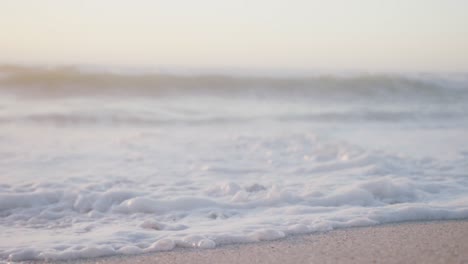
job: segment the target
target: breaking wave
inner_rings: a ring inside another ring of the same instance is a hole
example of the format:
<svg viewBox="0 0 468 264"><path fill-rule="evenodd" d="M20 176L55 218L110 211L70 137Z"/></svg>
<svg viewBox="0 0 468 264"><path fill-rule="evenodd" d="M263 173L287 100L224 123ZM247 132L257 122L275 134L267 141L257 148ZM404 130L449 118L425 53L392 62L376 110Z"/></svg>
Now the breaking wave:
<svg viewBox="0 0 468 264"><path fill-rule="evenodd" d="M351 75L317 74L306 76L287 77L245 76L222 74L187 74L148 72L137 73L133 72L118 72L106 70L87 70L76 67L31 67L8 65L0 66L0 90L22 96L43 96L47 97L99 95L110 96L130 96L201 95L223 96L228 95L264 97L304 97L312 98L316 97L349 98L349 96L370 97L389 97L406 98L410 97L443 99L463 97L468 97L468 76L464 75L445 76L428 74L410 75L386 74L357 74Z"/></svg>

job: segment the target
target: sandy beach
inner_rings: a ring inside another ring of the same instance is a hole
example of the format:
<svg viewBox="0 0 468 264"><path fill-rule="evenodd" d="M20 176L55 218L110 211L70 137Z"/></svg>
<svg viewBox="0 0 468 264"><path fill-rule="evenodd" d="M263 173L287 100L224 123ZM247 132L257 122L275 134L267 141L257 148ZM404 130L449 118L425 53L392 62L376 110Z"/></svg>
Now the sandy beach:
<svg viewBox="0 0 468 264"><path fill-rule="evenodd" d="M115 257L76 261L74 263L86 264L95 263L105 264L112 263L239 263L468 263L468 221L440 221L436 222L423 222L394 224L371 227L354 228L335 230L327 232L301 236L291 236L281 240L251 244L229 245L210 250L178 249L174 251L130 257Z"/></svg>

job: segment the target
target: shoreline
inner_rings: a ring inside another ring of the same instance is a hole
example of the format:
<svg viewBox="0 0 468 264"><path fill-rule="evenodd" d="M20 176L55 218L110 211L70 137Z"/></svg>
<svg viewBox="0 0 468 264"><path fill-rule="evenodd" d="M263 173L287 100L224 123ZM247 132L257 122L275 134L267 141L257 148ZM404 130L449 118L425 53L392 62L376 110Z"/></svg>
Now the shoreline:
<svg viewBox="0 0 468 264"><path fill-rule="evenodd" d="M448 220L446 221L411 222L395 223L366 227L347 228L318 233L290 236L278 240L244 244L236 244L220 246L214 249L191 249L179 248L172 251L130 256L116 256L92 259L84 259L53 263L67 263L86 264L97 263L101 264L152 263L375 263L468 263L468 220Z"/></svg>

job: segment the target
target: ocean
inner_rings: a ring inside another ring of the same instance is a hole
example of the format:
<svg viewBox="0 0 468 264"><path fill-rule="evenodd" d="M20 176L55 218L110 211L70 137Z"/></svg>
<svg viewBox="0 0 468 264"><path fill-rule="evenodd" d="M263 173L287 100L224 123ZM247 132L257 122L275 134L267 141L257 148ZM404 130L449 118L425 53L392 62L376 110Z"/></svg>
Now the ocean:
<svg viewBox="0 0 468 264"><path fill-rule="evenodd" d="M0 70L0 261L49 260L64 260L117 255L130 255L184 248L211 248L232 243L247 243L277 239L290 235L312 233L347 227L370 226L387 223L468 218L468 74L324 73L293 75L270 75L181 72L76 67L2 66Z"/></svg>

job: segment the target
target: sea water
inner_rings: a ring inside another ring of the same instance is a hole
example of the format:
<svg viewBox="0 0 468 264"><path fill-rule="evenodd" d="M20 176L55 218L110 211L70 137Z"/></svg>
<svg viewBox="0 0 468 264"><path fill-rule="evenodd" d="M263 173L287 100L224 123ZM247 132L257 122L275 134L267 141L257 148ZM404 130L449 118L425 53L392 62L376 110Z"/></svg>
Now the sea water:
<svg viewBox="0 0 468 264"><path fill-rule="evenodd" d="M423 74L370 74L291 76L276 77L217 74L174 74L151 72L123 72L69 68L9 67L1 68L0 88L0 261L47 260L63 260L118 255L130 255L184 248L211 248L222 245L278 239L293 234L305 234L347 227L368 226L386 223L468 218L468 76Z"/></svg>

